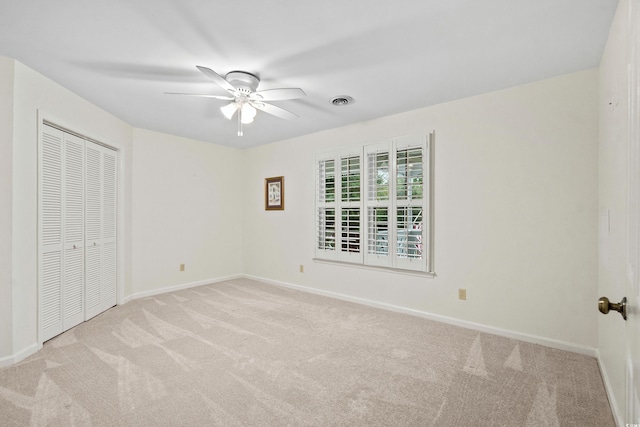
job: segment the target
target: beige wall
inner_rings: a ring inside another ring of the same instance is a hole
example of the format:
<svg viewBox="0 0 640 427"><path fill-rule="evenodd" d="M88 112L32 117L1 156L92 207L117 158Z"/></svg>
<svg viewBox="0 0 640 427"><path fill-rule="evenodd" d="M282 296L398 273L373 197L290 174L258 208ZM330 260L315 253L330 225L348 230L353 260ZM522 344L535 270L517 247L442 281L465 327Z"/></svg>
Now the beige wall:
<svg viewBox="0 0 640 427"><path fill-rule="evenodd" d="M624 295L627 278L626 270L627 248L627 203L626 196L628 151L627 120L627 35L628 1L620 0L600 65L599 94L600 122L599 171L599 209L600 217L599 244L599 296L607 296L613 301L620 301ZM618 315L598 316L599 343L598 348L603 372L614 410L619 420L625 412L625 356L624 352L625 332L625 324ZM617 100L617 104L614 109L608 103ZM609 218L607 228L607 211Z"/></svg>
<svg viewBox="0 0 640 427"><path fill-rule="evenodd" d="M598 71L589 70L517 87L251 149L244 153L246 175L244 190L244 272L249 275L349 297L524 334L594 350L597 343L597 321L593 303L597 298L597 233ZM425 134L432 130L436 131L435 234L435 279L397 274L314 262L314 153L336 146L356 145L402 134ZM263 178L285 175L286 211L263 211ZM468 301L457 301L458 288L466 288ZM299 264L305 265L305 273L299 273Z"/></svg>
<svg viewBox="0 0 640 427"><path fill-rule="evenodd" d="M178 285L207 282L242 273L242 239L243 227L241 214L242 164L240 150L144 130L136 129L134 135L133 201L133 294L152 293ZM185 272L179 272L179 264L185 264Z"/></svg>

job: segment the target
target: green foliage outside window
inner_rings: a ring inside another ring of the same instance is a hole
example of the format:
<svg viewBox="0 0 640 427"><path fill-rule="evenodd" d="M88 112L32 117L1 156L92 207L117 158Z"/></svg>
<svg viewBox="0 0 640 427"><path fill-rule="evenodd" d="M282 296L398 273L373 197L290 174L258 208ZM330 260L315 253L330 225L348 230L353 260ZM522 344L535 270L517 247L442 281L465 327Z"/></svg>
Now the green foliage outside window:
<svg viewBox="0 0 640 427"><path fill-rule="evenodd" d="M357 157L342 158L342 201L360 201L360 158Z"/></svg>
<svg viewBox="0 0 640 427"><path fill-rule="evenodd" d="M323 165L324 169L324 196L325 202L335 202L335 161L331 160L326 160Z"/></svg>
<svg viewBox="0 0 640 427"><path fill-rule="evenodd" d="M414 149L400 150L397 153L397 200L405 200L422 199L423 195L423 177L422 150L419 148L412 148Z"/></svg>

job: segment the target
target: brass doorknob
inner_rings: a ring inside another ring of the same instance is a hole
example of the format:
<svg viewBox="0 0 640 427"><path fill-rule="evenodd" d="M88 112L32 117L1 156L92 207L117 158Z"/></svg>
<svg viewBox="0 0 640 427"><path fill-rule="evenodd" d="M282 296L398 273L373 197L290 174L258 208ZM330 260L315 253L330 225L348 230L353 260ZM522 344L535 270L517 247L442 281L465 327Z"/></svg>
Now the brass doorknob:
<svg viewBox="0 0 640 427"><path fill-rule="evenodd" d="M600 312L604 314L608 314L610 310L618 311L622 316L624 320L627 320L627 298L623 297L622 301L619 303L611 303L607 297L601 297L598 301L598 307Z"/></svg>

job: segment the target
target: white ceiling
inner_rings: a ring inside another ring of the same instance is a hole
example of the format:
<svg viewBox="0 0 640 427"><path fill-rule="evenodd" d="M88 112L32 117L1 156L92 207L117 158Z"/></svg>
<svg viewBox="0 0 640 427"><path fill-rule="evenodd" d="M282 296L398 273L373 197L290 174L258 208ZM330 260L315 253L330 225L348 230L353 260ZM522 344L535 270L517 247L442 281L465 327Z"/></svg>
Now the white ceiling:
<svg viewBox="0 0 640 427"><path fill-rule="evenodd" d="M272 142L598 66L618 0L323 0L319 1L297 0L119 0L89 1L67 0L0 0L0 55L16 59L136 127L242 148ZM208 98L169 96L162 92L196 92L223 95L227 94L194 67L206 66L223 75L232 70L244 70L261 77L260 90L283 87L300 87L308 94L305 99L272 102L301 116L292 122L259 112L253 124L244 126L244 137L236 136L236 121L227 121L218 109L226 102ZM336 95L351 95L357 102L347 107L333 107L329 101Z"/></svg>

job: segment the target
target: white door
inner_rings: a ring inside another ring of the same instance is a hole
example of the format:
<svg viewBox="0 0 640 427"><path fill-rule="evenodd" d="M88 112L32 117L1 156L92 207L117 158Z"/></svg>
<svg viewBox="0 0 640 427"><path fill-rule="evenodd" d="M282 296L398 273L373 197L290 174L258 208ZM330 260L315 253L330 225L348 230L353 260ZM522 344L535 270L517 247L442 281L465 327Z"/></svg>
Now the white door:
<svg viewBox="0 0 640 427"><path fill-rule="evenodd" d="M89 319L111 307L116 304L116 222L117 152L91 142L87 141L86 146L87 169L86 176L86 310L85 319Z"/></svg>
<svg viewBox="0 0 640 427"><path fill-rule="evenodd" d="M39 245L39 259L38 263L40 340L45 341L108 309L116 304L116 224L117 152L47 125L43 125L39 153L39 221L38 225Z"/></svg>
<svg viewBox="0 0 640 427"><path fill-rule="evenodd" d="M78 137L64 133L49 126L44 126L40 148L39 175L39 268L40 298L40 324L42 341L46 340L84 321L84 141Z"/></svg>
<svg viewBox="0 0 640 427"><path fill-rule="evenodd" d="M627 363L626 422L635 425L640 425L640 314L639 310L640 294L640 93L640 0L629 0L629 38L628 65L629 103L629 181L627 186L628 196L628 278L626 288L628 318L626 328L626 359Z"/></svg>
<svg viewBox="0 0 640 427"><path fill-rule="evenodd" d="M63 275L63 304L62 308L63 316L63 330L67 330L84 321L84 184L84 175L85 151L84 140L76 136L64 133L63 186L63 234L64 238Z"/></svg>
<svg viewBox="0 0 640 427"><path fill-rule="evenodd" d="M39 256L38 265L40 304L40 334L42 342L62 332L62 273L63 259L62 206L63 132L48 126L44 126L39 147Z"/></svg>
<svg viewBox="0 0 640 427"><path fill-rule="evenodd" d="M102 187L102 159L100 147L91 143L87 143L86 150L86 221L85 225L86 235L86 295L85 299L86 309L85 319L87 320L102 312L101 305L101 283L102 261Z"/></svg>
<svg viewBox="0 0 640 427"><path fill-rule="evenodd" d="M117 225L117 168L118 160L116 151L101 146L102 150L102 161L103 165L102 172L103 183L102 190L102 241L103 245L102 256L101 299L101 306L103 311L116 305L117 253L116 249Z"/></svg>

